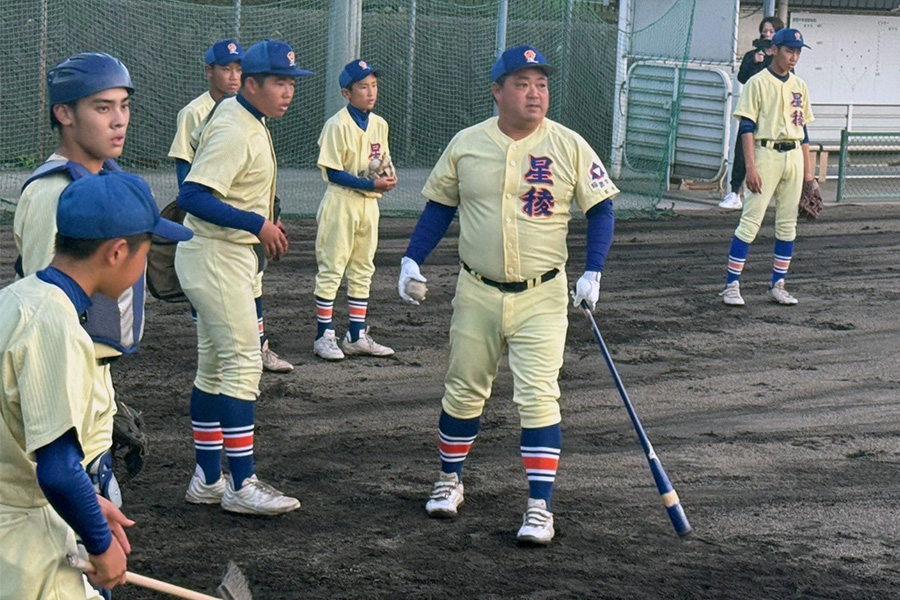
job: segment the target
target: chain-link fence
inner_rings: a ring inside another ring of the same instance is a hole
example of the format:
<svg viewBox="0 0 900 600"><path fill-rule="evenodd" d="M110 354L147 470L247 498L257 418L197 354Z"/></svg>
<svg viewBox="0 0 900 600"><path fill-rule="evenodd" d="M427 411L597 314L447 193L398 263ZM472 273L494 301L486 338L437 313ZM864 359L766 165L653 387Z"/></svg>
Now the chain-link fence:
<svg viewBox="0 0 900 600"><path fill-rule="evenodd" d="M900 200L900 132L870 133L856 133L844 130L841 137L837 201L867 199Z"/></svg>
<svg viewBox="0 0 900 600"><path fill-rule="evenodd" d="M49 126L45 84L46 72L67 56L81 51L103 51L118 57L129 67L135 84L128 141L120 164L148 179L162 205L176 196L174 165L165 157L175 132L175 116L182 107L207 88L202 60L206 49L217 40L236 36L245 48L265 38L284 40L294 47L300 64L318 75L300 80L292 107L283 119L269 121L279 161L279 192L288 213L313 215L326 185L315 166L318 153L317 138L325 119L326 86L338 86L325 77L328 50L329 12L335 0L257 0L229 6L207 0L18 0L0 3L0 20L7 35L0 39L0 197L14 203L26 175L53 151L58 140ZM366 0L362 1L361 56L384 71L376 111L390 123L392 150L402 183L382 203L383 214L419 213L424 201L419 193L432 165L456 132L493 115L489 73L498 47L529 43L538 47L558 70L551 80L551 118L582 134L609 166L614 136L615 111L625 114L617 71L624 68L616 55L623 33L618 30L616 11L600 0ZM651 36L671 60L684 62L689 44L694 0L678 0L659 21L635 34L634 41ZM666 185L670 147L661 147L650 168L617 182L624 193L615 203L620 210L644 210L654 207ZM661 128L677 122L679 93L665 109ZM499 31L505 32L505 42L498 42Z"/></svg>

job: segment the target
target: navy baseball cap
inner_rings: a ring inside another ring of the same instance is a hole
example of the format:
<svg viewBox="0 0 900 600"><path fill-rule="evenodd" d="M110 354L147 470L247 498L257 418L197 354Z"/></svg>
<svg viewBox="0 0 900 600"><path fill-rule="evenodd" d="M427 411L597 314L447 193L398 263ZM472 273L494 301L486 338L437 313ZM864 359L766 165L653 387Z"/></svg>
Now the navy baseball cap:
<svg viewBox="0 0 900 600"><path fill-rule="evenodd" d="M149 185L141 178L132 174L114 172L101 175L93 175L75 180L60 195L57 212L57 227L60 234L67 237L79 239L114 239L149 233L173 241L186 241L194 236L190 229L161 217Z"/></svg>
<svg viewBox="0 0 900 600"><path fill-rule="evenodd" d="M302 69L296 65L295 54L291 46L285 43L269 40L265 40L254 45L246 52L242 64L242 72L245 74L274 75L300 77L315 75L312 71Z"/></svg>
<svg viewBox="0 0 900 600"><path fill-rule="evenodd" d="M360 81L372 75L378 77L382 74L380 70L372 66L363 60L354 60L345 66L339 77L339 82L342 89L347 89L351 87L353 83Z"/></svg>
<svg viewBox="0 0 900 600"><path fill-rule="evenodd" d="M491 73L491 78L493 82L497 82L502 77L516 72L523 69L535 67L543 69L548 75L554 73L555 69L548 64L544 56L534 47L525 45L512 48L505 50L493 66Z"/></svg>
<svg viewBox="0 0 900 600"><path fill-rule="evenodd" d="M771 45L776 46L782 46L792 48L801 48L803 47L810 48L810 46L806 45L800 30L784 28L777 32L775 34L771 41Z"/></svg>
<svg viewBox="0 0 900 600"><path fill-rule="evenodd" d="M240 44L235 41L230 39L217 41L206 53L205 60L207 65L215 65L226 66L234 62L243 60L245 54L243 49Z"/></svg>

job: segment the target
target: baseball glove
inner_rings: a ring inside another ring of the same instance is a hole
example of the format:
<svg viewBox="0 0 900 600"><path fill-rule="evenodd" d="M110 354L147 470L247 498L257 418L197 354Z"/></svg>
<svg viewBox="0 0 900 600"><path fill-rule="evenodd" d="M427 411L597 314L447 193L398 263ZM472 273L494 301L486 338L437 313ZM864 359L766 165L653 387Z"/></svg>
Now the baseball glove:
<svg viewBox="0 0 900 600"><path fill-rule="evenodd" d="M823 208L823 200L817 180L810 181L805 181L803 184L799 206L799 215L811 220L817 219Z"/></svg>
<svg viewBox="0 0 900 600"><path fill-rule="evenodd" d="M144 467L149 447L149 440L144 432L144 423L141 412L135 410L116 399L117 411L114 418L112 452L114 469L118 483L123 484L137 476Z"/></svg>
<svg viewBox="0 0 900 600"><path fill-rule="evenodd" d="M368 172L366 178L374 180L383 177L396 177L396 172L391 160L390 156L386 156L382 159L376 158L371 161L368 168Z"/></svg>

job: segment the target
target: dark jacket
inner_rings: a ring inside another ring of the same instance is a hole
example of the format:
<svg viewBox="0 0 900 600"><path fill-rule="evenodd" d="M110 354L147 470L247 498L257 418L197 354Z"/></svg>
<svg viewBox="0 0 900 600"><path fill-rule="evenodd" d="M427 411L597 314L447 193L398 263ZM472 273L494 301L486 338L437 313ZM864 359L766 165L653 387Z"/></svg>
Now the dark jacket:
<svg viewBox="0 0 900 600"><path fill-rule="evenodd" d="M755 48L752 50L747 52L743 57L737 78L741 84L746 84L750 77L765 69L771 62L772 57L767 55L762 63L754 63L754 56L759 50Z"/></svg>

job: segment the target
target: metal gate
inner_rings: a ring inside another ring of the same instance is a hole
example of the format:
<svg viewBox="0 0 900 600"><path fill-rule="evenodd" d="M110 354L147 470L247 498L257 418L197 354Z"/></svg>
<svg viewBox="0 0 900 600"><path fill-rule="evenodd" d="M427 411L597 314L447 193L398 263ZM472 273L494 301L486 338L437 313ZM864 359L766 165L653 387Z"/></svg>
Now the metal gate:
<svg viewBox="0 0 900 600"><path fill-rule="evenodd" d="M639 172L655 172L665 160L668 164L670 177L697 180L717 180L726 168L730 121L731 76L720 68L691 66L683 67L664 63L640 62L630 66L626 82L627 110L624 159L628 169ZM678 97L679 87L683 87L679 119L674 144L670 144L672 109Z"/></svg>

